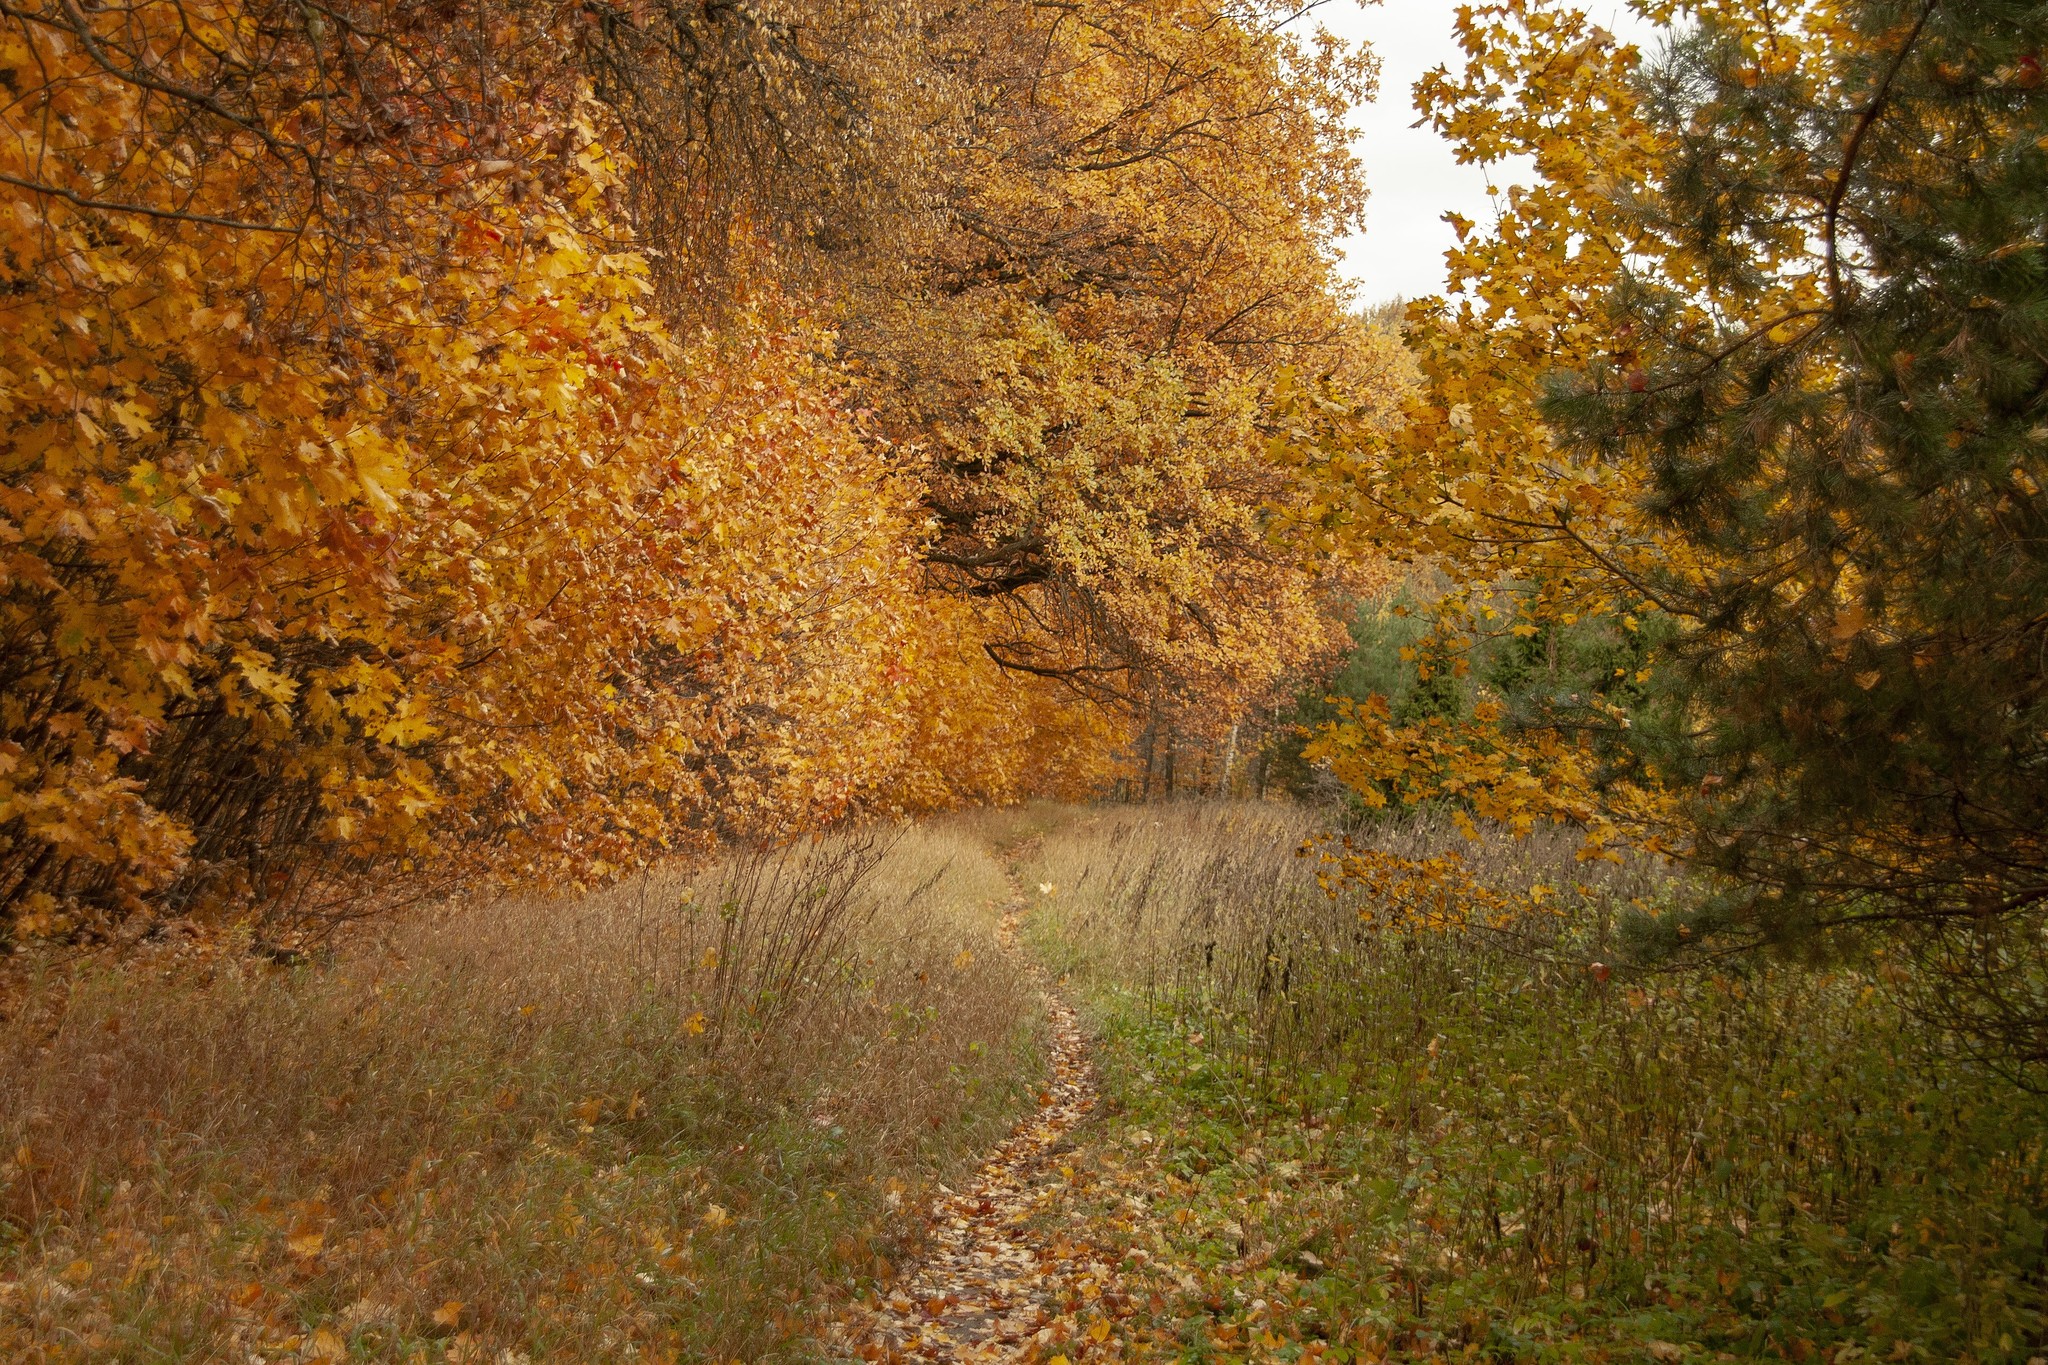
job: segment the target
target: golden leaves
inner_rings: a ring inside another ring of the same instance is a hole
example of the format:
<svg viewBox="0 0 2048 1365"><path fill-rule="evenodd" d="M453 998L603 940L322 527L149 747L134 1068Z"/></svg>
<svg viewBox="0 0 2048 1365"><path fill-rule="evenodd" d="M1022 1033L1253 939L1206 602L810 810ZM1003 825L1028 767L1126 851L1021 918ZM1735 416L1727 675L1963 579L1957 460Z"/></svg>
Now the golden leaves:
<svg viewBox="0 0 2048 1365"><path fill-rule="evenodd" d="M1095 1106L1094 1083L1078 1018L1034 965L1025 970L1045 987L1050 1039L1048 1088L1040 1092L1038 1109L1020 1122L975 1174L971 1184L957 1193L943 1187L929 1214L932 1246L925 1264L909 1269L887 1297L834 1323L827 1337L837 1354L877 1360L915 1348L971 1360L992 1357L1030 1335L1036 1343L1024 1351L1036 1357L1056 1342L1072 1342L1065 1323L1047 1323L1062 1301L1100 1300L1107 1267L1085 1267L1065 1239L1047 1245L1032 1227L1074 1181L1074 1168L1060 1162L1072 1132ZM1004 909L996 936L1005 955L1020 956L1017 931L1024 908L1021 900ZM910 1188L894 1176L883 1187L889 1208L901 1207Z"/></svg>
<svg viewBox="0 0 2048 1365"><path fill-rule="evenodd" d="M859 347L882 356L875 384L891 426L932 452L925 476L935 523L934 578L975 607L967 654L979 644L1010 667L1015 688L1047 675L1135 709L1171 706L1183 731L1220 734L1338 640L1321 565L1269 536L1270 506L1298 492L1259 428L1260 392L1283 365L1332 372L1388 409L1380 363L1400 350L1347 317L1327 248L1363 206L1363 176L1339 129L1343 108L1371 87L1367 54L1287 38L1264 11L1145 3L1061 10L999 3L958 12L960 77L975 99L962 116L974 134L940 150L953 216L922 261L928 297L848 320ZM1071 761L1073 723L1047 746ZM1187 73L1162 85L1158 70Z"/></svg>
<svg viewBox="0 0 2048 1365"><path fill-rule="evenodd" d="M618 206L614 126L547 25L449 62L431 35L363 59L363 85L318 97L379 121L390 81L434 74L393 143L306 144L303 111L332 54L287 24L261 64L232 72L236 119L154 96L32 23L0 35L0 69L13 93L0 172L74 196L10 187L0 199L0 367L8 403L0 451L0 628L12 650L0 714L0 859L23 931L59 934L166 894L202 911L430 879L600 880L725 832L778 832L868 810L1091 793L1115 773L1132 726L1049 677L991 662L1089 663L1100 639L1204 699L1210 726L1335 640L1313 555L1276 554L1265 505L1296 490L1257 427L1257 387L1294 339L1344 331L1319 243L1360 204L1356 168L1328 116L1366 77L1358 60L1297 49L1232 17L1193 27L1170 5L1090 15L1115 55L1072 64L1094 40L1028 7L959 21L1053 42L1042 101L1002 96L989 146L960 188L1029 257L903 333L965 367L946 404L843 366L809 304L778 291L766 252L743 263L717 329L670 333ZM1061 582L1020 593L1014 610L927 590L932 485L889 440L909 426L952 455L1028 452L1032 469L979 484L978 531L1041 535ZM222 58L190 35L247 25L243 0L148 1L86 20L146 69L215 71ZM1131 266L1122 285L1042 297L1073 265L1032 233L1081 209L1118 227L1094 246ZM1350 340L1315 353L1377 393L1399 346ZM1149 90L1150 56L1163 51L1213 74L1187 89ZM246 223L257 204L294 217L290 248ZM300 149L325 179L265 157L270 143ZM1185 136L1188 115L1224 117L1225 140ZM512 111L483 137L465 110Z"/></svg>
<svg viewBox="0 0 2048 1365"><path fill-rule="evenodd" d="M15 300L0 348L12 408L0 448L0 625L20 646L0 710L0 855L9 867L100 868L126 908L184 876L195 840L212 848L203 896L231 903L279 895L332 858L381 878L484 864L498 877L602 877L702 837L711 809L727 829L813 823L914 787L925 805L956 799L927 778L952 766L899 703L908 658L934 699L950 691L951 621L920 606L914 489L852 411L821 336L769 287L738 301L727 331L677 343L649 307L644 262L611 247L626 231L604 213L603 109L556 73L491 68L462 69L486 103L532 77L542 96L529 132L428 197L408 197L372 158L344 189L380 203L335 290L342 242L314 227L291 258L248 234L197 221L158 226L11 194L0 222L0 271ZM7 60L30 107L92 90L91 125L120 139L62 135L33 153L48 174L110 175L117 144L145 148L124 173L162 176L163 157L209 157L190 206L225 211L262 187L251 168L217 147L173 147L182 125L73 49L49 45L32 28L10 33ZM980 721L1021 709L998 686L946 724L964 747L1009 746L1046 700L1032 696L1009 731ZM178 14L238 22L234 0L143 8L138 41L178 45ZM55 933L74 922L56 894L25 884L20 913ZM460 142L462 130L422 122L416 137ZM997 788L1015 791L1028 767L1017 752ZM538 186L513 203L503 185Z"/></svg>
<svg viewBox="0 0 2048 1365"><path fill-rule="evenodd" d="M1667 538L1640 511L1649 474L1639 462L1576 462L1558 450L1538 410L1552 371L1607 365L1621 382L1640 369L1629 339L1606 322L1605 303L1624 257L1656 248L1627 228L1615 202L1654 173L1662 142L1637 111L1636 52L1595 27L1579 9L1549 0L1501 0L1461 8L1456 23L1466 63L1427 74L1416 89L1423 116L1471 161L1531 157L1539 180L1512 193L1491 232L1454 217L1459 242L1448 254L1451 294L1410 305L1405 336L1421 372L1399 425L1367 423L1304 385L1283 391L1276 413L1289 433L1278 455L1300 471L1321 514L1314 532L1335 547L1430 562L1448 578L1435 637L1459 663L1461 645L1487 626L1501 584L1522 584L1526 599L1506 635L1528 640L1559 623L1603 619L1632 634L1643 597L1635 585L1674 567ZM1493 820L1520 834L1548 821L1581 829L1584 858L1612 858L1612 844L1667 814L1669 801L1652 780L1618 781L1604 772L1585 731L1511 725L1499 702L1482 697L1467 720L1396 725L1381 699L1346 708L1308 747L1370 806L1450 798L1463 821ZM1468 897L1474 914L1528 913L1539 905L1502 903L1453 865L1399 865L1375 854L1333 856L1333 874L1372 882L1413 923L1449 925L1459 918L1444 893ZM1598 721L1622 727L1627 717L1600 711ZM1429 650L1417 650L1418 668L1436 667Z"/></svg>

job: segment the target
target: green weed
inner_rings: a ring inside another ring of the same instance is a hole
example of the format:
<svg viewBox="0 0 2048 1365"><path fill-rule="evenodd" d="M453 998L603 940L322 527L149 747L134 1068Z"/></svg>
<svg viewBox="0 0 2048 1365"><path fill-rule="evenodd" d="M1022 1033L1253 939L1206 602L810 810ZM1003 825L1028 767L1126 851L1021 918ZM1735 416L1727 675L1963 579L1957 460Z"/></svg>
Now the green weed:
<svg viewBox="0 0 2048 1365"><path fill-rule="evenodd" d="M2043 1154L2048 1105L1991 1074L1931 1053L1880 978L1881 960L1827 967L1748 961L1713 971L1636 970L1588 960L1602 888L1539 937L1397 935L1360 925L1356 907L1320 894L1294 850L1301 819L1254 808L1099 814L1049 836L1028 874L1061 884L1036 932L1094 1008L1115 1141L1143 1155L1161 1193L1148 1218L1165 1256L1205 1268L1199 1288L1170 1296L1176 1329L1258 1356L1291 1343L1358 1359L1443 1357L1527 1361L1720 1359L2027 1361L2048 1347ZM1485 855L1529 863L1541 847Z"/></svg>

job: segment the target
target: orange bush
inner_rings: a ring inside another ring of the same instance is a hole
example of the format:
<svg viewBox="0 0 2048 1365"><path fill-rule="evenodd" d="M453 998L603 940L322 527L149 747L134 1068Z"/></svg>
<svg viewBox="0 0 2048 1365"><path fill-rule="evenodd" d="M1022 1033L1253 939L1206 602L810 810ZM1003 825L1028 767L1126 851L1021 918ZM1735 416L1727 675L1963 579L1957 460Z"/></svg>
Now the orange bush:
<svg viewBox="0 0 2048 1365"><path fill-rule="evenodd" d="M933 616L919 604L915 491L846 406L826 337L763 283L712 333L675 338L648 305L646 271L613 207L620 171L599 137L604 113L559 62L571 35L497 13L488 57L458 62L400 6L365 13L344 33L236 0L196 0L99 13L81 30L56 6L0 34L0 71L18 92L0 155L10 192L0 224L0 366L8 399L0 448L0 629L8 643L0 703L0 901L30 933L154 903L185 910L257 899L305 911L360 889L364 874L447 874L484 852L499 875L598 877L719 832L817 822L879 795L919 736L894 682ZM335 44L375 71L334 92L327 126L308 127L303 98ZM992 793L1016 788L1009 774L972 785ZM1008 706L984 684L974 704Z"/></svg>

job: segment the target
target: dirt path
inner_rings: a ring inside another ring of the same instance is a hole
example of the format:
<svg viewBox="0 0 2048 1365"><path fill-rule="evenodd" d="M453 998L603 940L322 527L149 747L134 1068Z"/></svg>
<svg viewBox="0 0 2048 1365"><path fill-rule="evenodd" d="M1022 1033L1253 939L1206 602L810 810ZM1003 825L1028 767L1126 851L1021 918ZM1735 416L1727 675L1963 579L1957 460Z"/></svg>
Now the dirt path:
<svg viewBox="0 0 2048 1365"><path fill-rule="evenodd" d="M1060 1159L1071 1147L1070 1133L1096 1105L1096 1091L1077 1017L1016 939L1027 903L1021 892L1003 912L996 936L1002 949L1041 990L1049 1023L1049 1080L1037 1106L994 1151L964 1192L947 1192L931 1209L927 1258L894 1284L882 1302L841 1319L825 1336L833 1355L871 1360L994 1361L1023 1354L1057 1312L1059 1291L1072 1268L1032 1234L1033 1216L1058 1196L1068 1177Z"/></svg>

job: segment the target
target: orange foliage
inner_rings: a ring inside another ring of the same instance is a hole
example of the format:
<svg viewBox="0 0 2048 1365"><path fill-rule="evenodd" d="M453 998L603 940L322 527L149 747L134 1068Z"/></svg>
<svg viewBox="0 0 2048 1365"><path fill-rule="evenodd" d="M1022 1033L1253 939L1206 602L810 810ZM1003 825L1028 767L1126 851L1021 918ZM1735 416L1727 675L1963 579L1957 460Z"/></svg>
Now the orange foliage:
<svg viewBox="0 0 2048 1365"><path fill-rule="evenodd" d="M896 733L867 701L910 626L911 491L844 407L816 336L765 286L725 334L680 343L644 308L645 274L606 208L618 171L595 136L600 114L568 80L549 87L564 113L504 131L488 158L460 155L349 235L317 217L287 234L228 225L275 201L271 165L232 127L211 147L185 138L190 109L112 71L55 26L19 25L0 49L11 84L36 94L1 151L8 176L45 187L8 202L1 364L9 394L0 507L8 657L0 761L0 894L37 929L81 908L124 909L157 892L191 903L308 893L344 870L445 867L474 850L511 875L601 874L713 831L830 818L876 784ZM198 83L197 33L235 44L254 20L228 4L143 7L105 40ZM507 68L445 97L456 104L529 96L533 72ZM406 154L416 162L464 140L449 123L413 127ZM288 112L252 140L296 137ZM374 155L355 174L383 177Z"/></svg>
<svg viewBox="0 0 2048 1365"><path fill-rule="evenodd" d="M885 790L889 803L909 811L928 811L964 804L1005 805L1029 796L1078 801L1102 791L1119 775L1130 729L1127 717L1097 705L1054 680L1006 675L991 664L983 648L987 638L983 619L970 603L935 595L922 603L909 651L894 665L896 713L906 720L901 761Z"/></svg>
<svg viewBox="0 0 2048 1365"><path fill-rule="evenodd" d="M1395 385L1399 345L1346 315L1330 243L1360 217L1366 190L1340 116L1373 85L1370 56L1326 38L1297 39L1286 30L1293 7L1177 0L1107 0L1077 7L997 3L953 18L955 59L982 95L964 113L939 197L943 215L901 300L849 324L849 342L871 360L893 434L928 451L926 479L937 535L929 555L936 585L976 602L990 652L1014 676L1052 678L1188 733L1215 736L1333 653L1344 637L1324 565L1269 535L1273 504L1293 501L1297 488L1269 456L1261 426L1266 390L1286 367L1342 372L1363 397L1378 400Z"/></svg>
<svg viewBox="0 0 2048 1365"><path fill-rule="evenodd" d="M1122 6L1085 31L1125 45L1091 66L1089 39L1055 24L1065 55L1049 123L991 68L972 78L1005 100L999 148L949 212L995 214L1026 240L1083 208L1137 225L1185 277L1046 295L971 284L921 316L890 315L898 349L948 335L965 342L966 400L932 405L922 379L841 362L836 332L860 316L797 298L776 246L735 220L716 317L679 326L636 242L645 205L614 114L585 77L592 13L576 5L426 9L395 0L319 12L257 0L157 0L93 11L47 0L0 27L0 79L9 91L0 164L0 908L23 932L62 932L124 915L260 905L306 912L470 876L592 880L724 835L772 835L854 814L1093 792L1116 774L1134 700L1159 680L1225 715L1330 643L1318 565L1271 541L1263 504L1293 487L1256 430L1260 378L1290 348L1342 332L1320 243L1357 208L1349 156L1318 139L1284 165L1269 154L1362 78L1333 55L1288 57L1278 37L1230 18L1188 29L1173 6ZM1183 174L1148 154L1111 177L1068 164L1086 125L1115 106L1123 139L1202 109L1231 135L1174 151L1213 188L1157 200ZM948 549L987 536L1036 538L1056 568L991 602L931 576ZM1151 97L1145 52L1236 56L1201 91ZM1009 470L966 494L970 525L932 518L953 494L943 460L984 458ZM1164 293L1187 283L1184 343L1165 338ZM1144 685L1075 688L1109 641L1108 668ZM1076 285L1073 259L1033 259L1035 286ZM1008 55L1044 18L1006 10ZM1198 228L1216 238L1210 256L1181 258Z"/></svg>
<svg viewBox="0 0 2048 1365"><path fill-rule="evenodd" d="M1617 227L1616 200L1641 181L1657 149L1631 85L1639 58L1565 0L1503 0L1460 10L1456 26L1467 60L1462 72L1439 68L1417 82L1416 104L1468 163L1530 156L1538 183L1516 188L1490 233L1454 217L1460 243L1447 254L1450 294L1410 304L1406 337L1420 372L1396 422L1304 382L1288 386L1274 406L1279 458L1299 464L1306 491L1292 513L1292 530L1329 551L1362 550L1432 567L1450 582L1438 603L1435 639L1459 668L1478 637L1602 619L1631 632L1648 605L1634 586L1647 570L1684 572L1684 553L1642 518L1643 468L1561 452L1538 413L1546 376L1613 347L1600 303L1636 242ZM1569 729L1512 724L1499 704L1483 702L1467 720L1396 724L1382 700L1346 709L1307 748L1368 803L1443 801L1524 834L1543 821L1583 830L1582 858L1607 859L1624 839L1653 849L1671 803L1652 773L1606 771L1594 734L1629 724L1621 708L1594 698ZM1389 875L1385 861L1351 859L1351 871L1377 884ZM1505 593L1518 599L1505 617L1495 605Z"/></svg>

